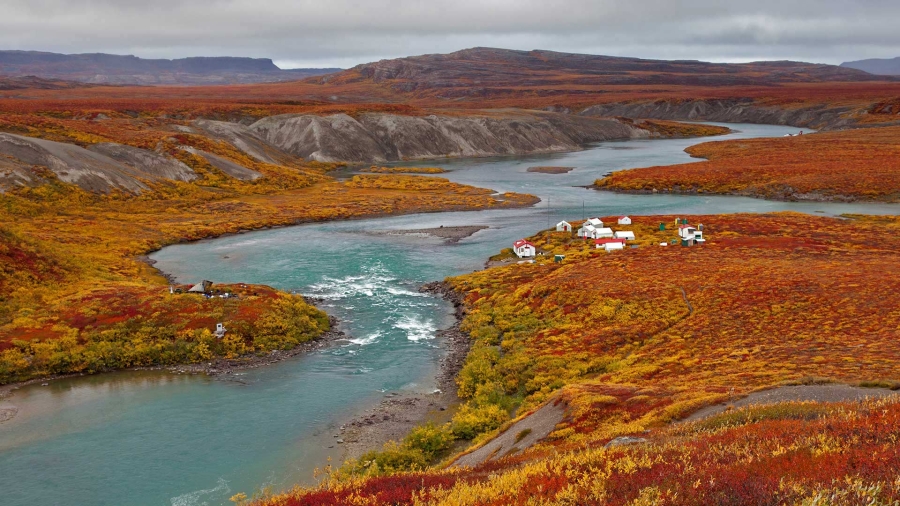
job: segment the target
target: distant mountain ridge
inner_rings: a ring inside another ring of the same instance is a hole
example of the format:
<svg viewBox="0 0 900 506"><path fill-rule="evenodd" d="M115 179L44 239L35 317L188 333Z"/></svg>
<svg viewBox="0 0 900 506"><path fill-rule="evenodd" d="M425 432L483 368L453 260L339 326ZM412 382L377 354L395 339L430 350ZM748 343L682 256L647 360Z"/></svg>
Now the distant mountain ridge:
<svg viewBox="0 0 900 506"><path fill-rule="evenodd" d="M314 69L280 69L271 59L238 57L193 57L178 59L145 59L130 55L117 55L101 53L66 54L32 51L0 50L0 76L11 77L35 76L46 79L61 79L96 84L178 84L185 85L254 83L287 81L336 72L342 70L334 68Z"/></svg>
<svg viewBox="0 0 900 506"><path fill-rule="evenodd" d="M840 67L857 69L877 75L881 75L896 76L900 75L900 57L889 59L867 59L855 61L845 62L840 65Z"/></svg>
<svg viewBox="0 0 900 506"><path fill-rule="evenodd" d="M789 83L873 81L883 79L860 70L830 65L788 61L767 61L733 64L683 60L670 61L596 55L563 53L543 50L525 51L477 47L447 54L433 54L386 60L360 65L342 72L313 80L325 83L348 83L364 81L386 84L396 91L420 93L432 90L443 98L458 98L524 87L549 88L608 85L676 85L709 86L774 85Z"/></svg>

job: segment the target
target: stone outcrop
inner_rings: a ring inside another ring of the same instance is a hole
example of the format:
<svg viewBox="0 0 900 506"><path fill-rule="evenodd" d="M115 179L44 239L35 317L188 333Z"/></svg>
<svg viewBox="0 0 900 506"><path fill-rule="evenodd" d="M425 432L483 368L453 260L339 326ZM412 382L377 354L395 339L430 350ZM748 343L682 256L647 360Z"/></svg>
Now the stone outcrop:
<svg viewBox="0 0 900 506"><path fill-rule="evenodd" d="M166 180L189 181L196 179L197 175L190 167L178 161L155 152L112 143L95 144L87 149L75 145L4 133L0 133L0 189L40 183L40 178L32 168L43 167L50 170L62 181L75 184L85 190L103 193L119 190L131 193L140 193L147 188L146 182Z"/></svg>
<svg viewBox="0 0 900 506"><path fill-rule="evenodd" d="M376 113L362 114L357 119L343 113L324 117L311 115L280 115L261 119L249 127L267 142L295 156L326 162L375 163L402 160L412 160L445 157L464 157L542 153L577 150L587 143L606 140L649 137L651 133L638 127L612 119L544 112L507 112L503 114L461 117L432 115L421 117Z"/></svg>
<svg viewBox="0 0 900 506"><path fill-rule="evenodd" d="M196 129L202 130L207 135L213 138L226 141L258 161L273 164L285 164L291 161L294 157L265 142L257 133L243 124L223 121L205 120L197 120L193 124Z"/></svg>
<svg viewBox="0 0 900 506"><path fill-rule="evenodd" d="M105 155L133 169L140 178L151 180L169 180L189 182L197 179L198 175L188 166L177 160L152 151L114 143L103 143L90 146L88 150Z"/></svg>
<svg viewBox="0 0 900 506"><path fill-rule="evenodd" d="M4 178L4 180L29 184L36 181L36 176L27 169L33 166L45 167L54 173L60 180L75 184L86 190L107 193L115 189L138 193L147 188L138 178L138 171L103 154L87 150L76 145L61 143L9 134L0 133L0 154L8 156L9 164L18 166L15 178Z"/></svg>

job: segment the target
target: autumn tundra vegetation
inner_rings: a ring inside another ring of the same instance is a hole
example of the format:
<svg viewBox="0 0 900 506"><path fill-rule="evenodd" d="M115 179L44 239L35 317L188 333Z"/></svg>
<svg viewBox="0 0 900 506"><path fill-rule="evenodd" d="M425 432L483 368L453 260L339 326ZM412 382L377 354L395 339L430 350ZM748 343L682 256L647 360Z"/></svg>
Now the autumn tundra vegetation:
<svg viewBox="0 0 900 506"><path fill-rule="evenodd" d="M897 388L898 328L900 316L895 307L898 220L894 217L827 218L790 214L694 216L690 221L703 224L707 244L693 247L659 246L673 237L674 216L634 217L635 247L609 254L569 232L542 232L529 239L545 253L533 264L511 264L450 279L452 286L466 295L467 313L462 324L474 343L456 382L464 403L446 427L422 426L405 440L336 469L321 488L298 490L261 501L266 505L379 504L863 504L888 504L900 498L895 470L900 461L892 419L900 415L900 403L895 399L848 403L786 403L735 409L694 422L675 423L704 406L729 402L760 389L785 385L813 385L833 382ZM512 425L512 417L527 417L547 403L566 405L566 415L543 442L500 455L472 467L449 467L453 440L474 441L475 448ZM606 446L622 435L640 438L635 445ZM429 460L445 464L426 469Z"/></svg>
<svg viewBox="0 0 900 506"><path fill-rule="evenodd" d="M822 128L823 132L800 137L703 143L688 151L709 161L616 173L596 184L611 190L729 193L769 198L897 201L900 85L850 69L787 62L735 65L667 62L477 48L457 53L377 62L332 75L287 83L194 87L93 86L27 78L0 81L0 202L0 384L56 375L242 357L291 348L328 330L327 316L301 298L260 285L215 285L222 297L169 292L170 281L141 258L167 244L274 226L396 213L493 208L534 204L536 198L451 183L436 170L372 166L342 180L331 175L341 164L310 161L268 142L245 127L273 115L337 116L342 125L375 113L411 117L506 118L512 130L525 115L543 129L549 116L612 117L617 126L651 137L716 135L724 129L672 120L750 121ZM851 403L790 403L734 409L699 421L681 421L701 407L734 400L762 388L835 382L897 388L900 316L896 306L900 220L895 217L820 217L786 214L690 216L691 223L704 223L705 246L659 246L673 237L674 216L634 217L635 247L608 254L569 233L541 232L529 239L545 254L532 264L507 265L446 280L464 299L463 328L473 345L456 381L461 404L446 425L421 425L402 440L331 469L319 486L257 500L270 505L417 504L891 504L899 500L898 403L892 398ZM550 404L566 413L546 438L468 467L452 465L460 452L471 452ZM67 165L95 153L133 156L115 169L77 179ZM135 169L134 148L140 160L164 158L178 176L164 177ZM637 445L607 446L620 436L636 437ZM211 335L217 321L230 328L223 340Z"/></svg>
<svg viewBox="0 0 900 506"><path fill-rule="evenodd" d="M194 294L169 294L169 282L139 258L163 245L272 226L400 212L466 209L532 203L532 198L509 194L502 200L490 196L491 192L435 179L398 175L364 175L342 182L329 181L322 168L295 169L258 167L267 177L252 183L230 181L195 155L183 153L185 162L207 172L197 183L162 183L139 196L94 194L45 174L45 184L10 190L0 196L2 220L0 234L0 384L56 374L97 372L116 368L184 363L290 348L329 329L325 314L295 296L260 287L232 290L237 298L207 298ZM212 339L210 333L220 321L232 321L226 340Z"/></svg>
<svg viewBox="0 0 900 506"><path fill-rule="evenodd" d="M96 191L97 179L88 178L82 186L60 180L67 175L38 165L26 166L11 156L0 159L0 176L9 175L0 203L0 384L59 374L92 373L119 368L196 362L218 357L231 358L289 348L320 335L330 326L324 314L298 297L263 287L217 287L235 294L236 298L208 298L194 294L170 294L167 280L139 258L167 244L266 227L403 212L422 212L533 204L533 197L518 195L491 196L492 191L452 183L445 179L389 174L358 175L340 183L327 174L337 165L293 160L273 149L265 154L278 157L278 163L262 162L221 139L170 129L161 118L109 113L106 120L96 121L98 113L63 114L48 112L22 115L5 111L0 122L6 132L84 147L113 143L126 147L151 149L179 163L190 179L136 179L137 191L118 188ZM230 322L227 337L221 341L210 336L217 322ZM236 166L257 176L240 179L221 169ZM27 184L15 184L18 174L24 174Z"/></svg>
<svg viewBox="0 0 900 506"><path fill-rule="evenodd" d="M653 167L617 172L596 182L597 188L620 191L731 194L786 200L899 202L900 195L900 127L858 129L771 139L757 139L703 143L687 149L691 155L708 161L663 167Z"/></svg>

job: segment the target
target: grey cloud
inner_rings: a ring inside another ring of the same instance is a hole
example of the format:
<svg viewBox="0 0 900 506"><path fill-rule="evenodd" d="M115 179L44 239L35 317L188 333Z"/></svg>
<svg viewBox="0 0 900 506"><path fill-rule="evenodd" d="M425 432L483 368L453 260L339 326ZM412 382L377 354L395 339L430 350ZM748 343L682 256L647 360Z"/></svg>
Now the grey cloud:
<svg viewBox="0 0 900 506"><path fill-rule="evenodd" d="M66 52L104 52L136 54L145 57L179 57L195 55L225 55L267 57L304 66L346 66L375 59L454 50L481 45L525 49L544 49L657 58L703 59L717 61L788 58L836 63L848 59L900 56L900 30L896 30L900 2L875 0L854 2L827 0L728 2L717 1L505 0L333 0L329 1L247 0L188 1L180 0L3 0L0 6L0 48Z"/></svg>

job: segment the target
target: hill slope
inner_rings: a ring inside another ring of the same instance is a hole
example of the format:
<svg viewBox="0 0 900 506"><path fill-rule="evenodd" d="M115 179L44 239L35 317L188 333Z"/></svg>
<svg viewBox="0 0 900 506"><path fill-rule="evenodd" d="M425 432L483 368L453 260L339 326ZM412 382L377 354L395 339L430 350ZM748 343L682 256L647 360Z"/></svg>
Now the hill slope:
<svg viewBox="0 0 900 506"><path fill-rule="evenodd" d="M334 72L341 69L304 69L282 70L269 59L230 57L194 57L170 60L164 59L145 59L129 55L116 55L99 53L89 54L62 54L32 51L0 51L0 75L15 76L35 76L92 83L129 84L227 84L287 81Z"/></svg>
<svg viewBox="0 0 900 506"><path fill-rule="evenodd" d="M892 59L868 59L841 63L841 67L861 70L876 75L900 75L900 56Z"/></svg>
<svg viewBox="0 0 900 506"><path fill-rule="evenodd" d="M435 54L380 61L361 65L333 76L321 78L320 82L347 82L370 80L379 83L389 83L394 90L405 92L439 89L441 97L475 95L481 90L496 87L544 87L562 84L577 86L651 84L669 84L707 86L732 86L802 82L871 81L879 78L858 70L828 65L786 61L760 62L741 64L712 63L697 61L670 61L565 53L541 50L523 51L489 48L472 48L448 54Z"/></svg>

